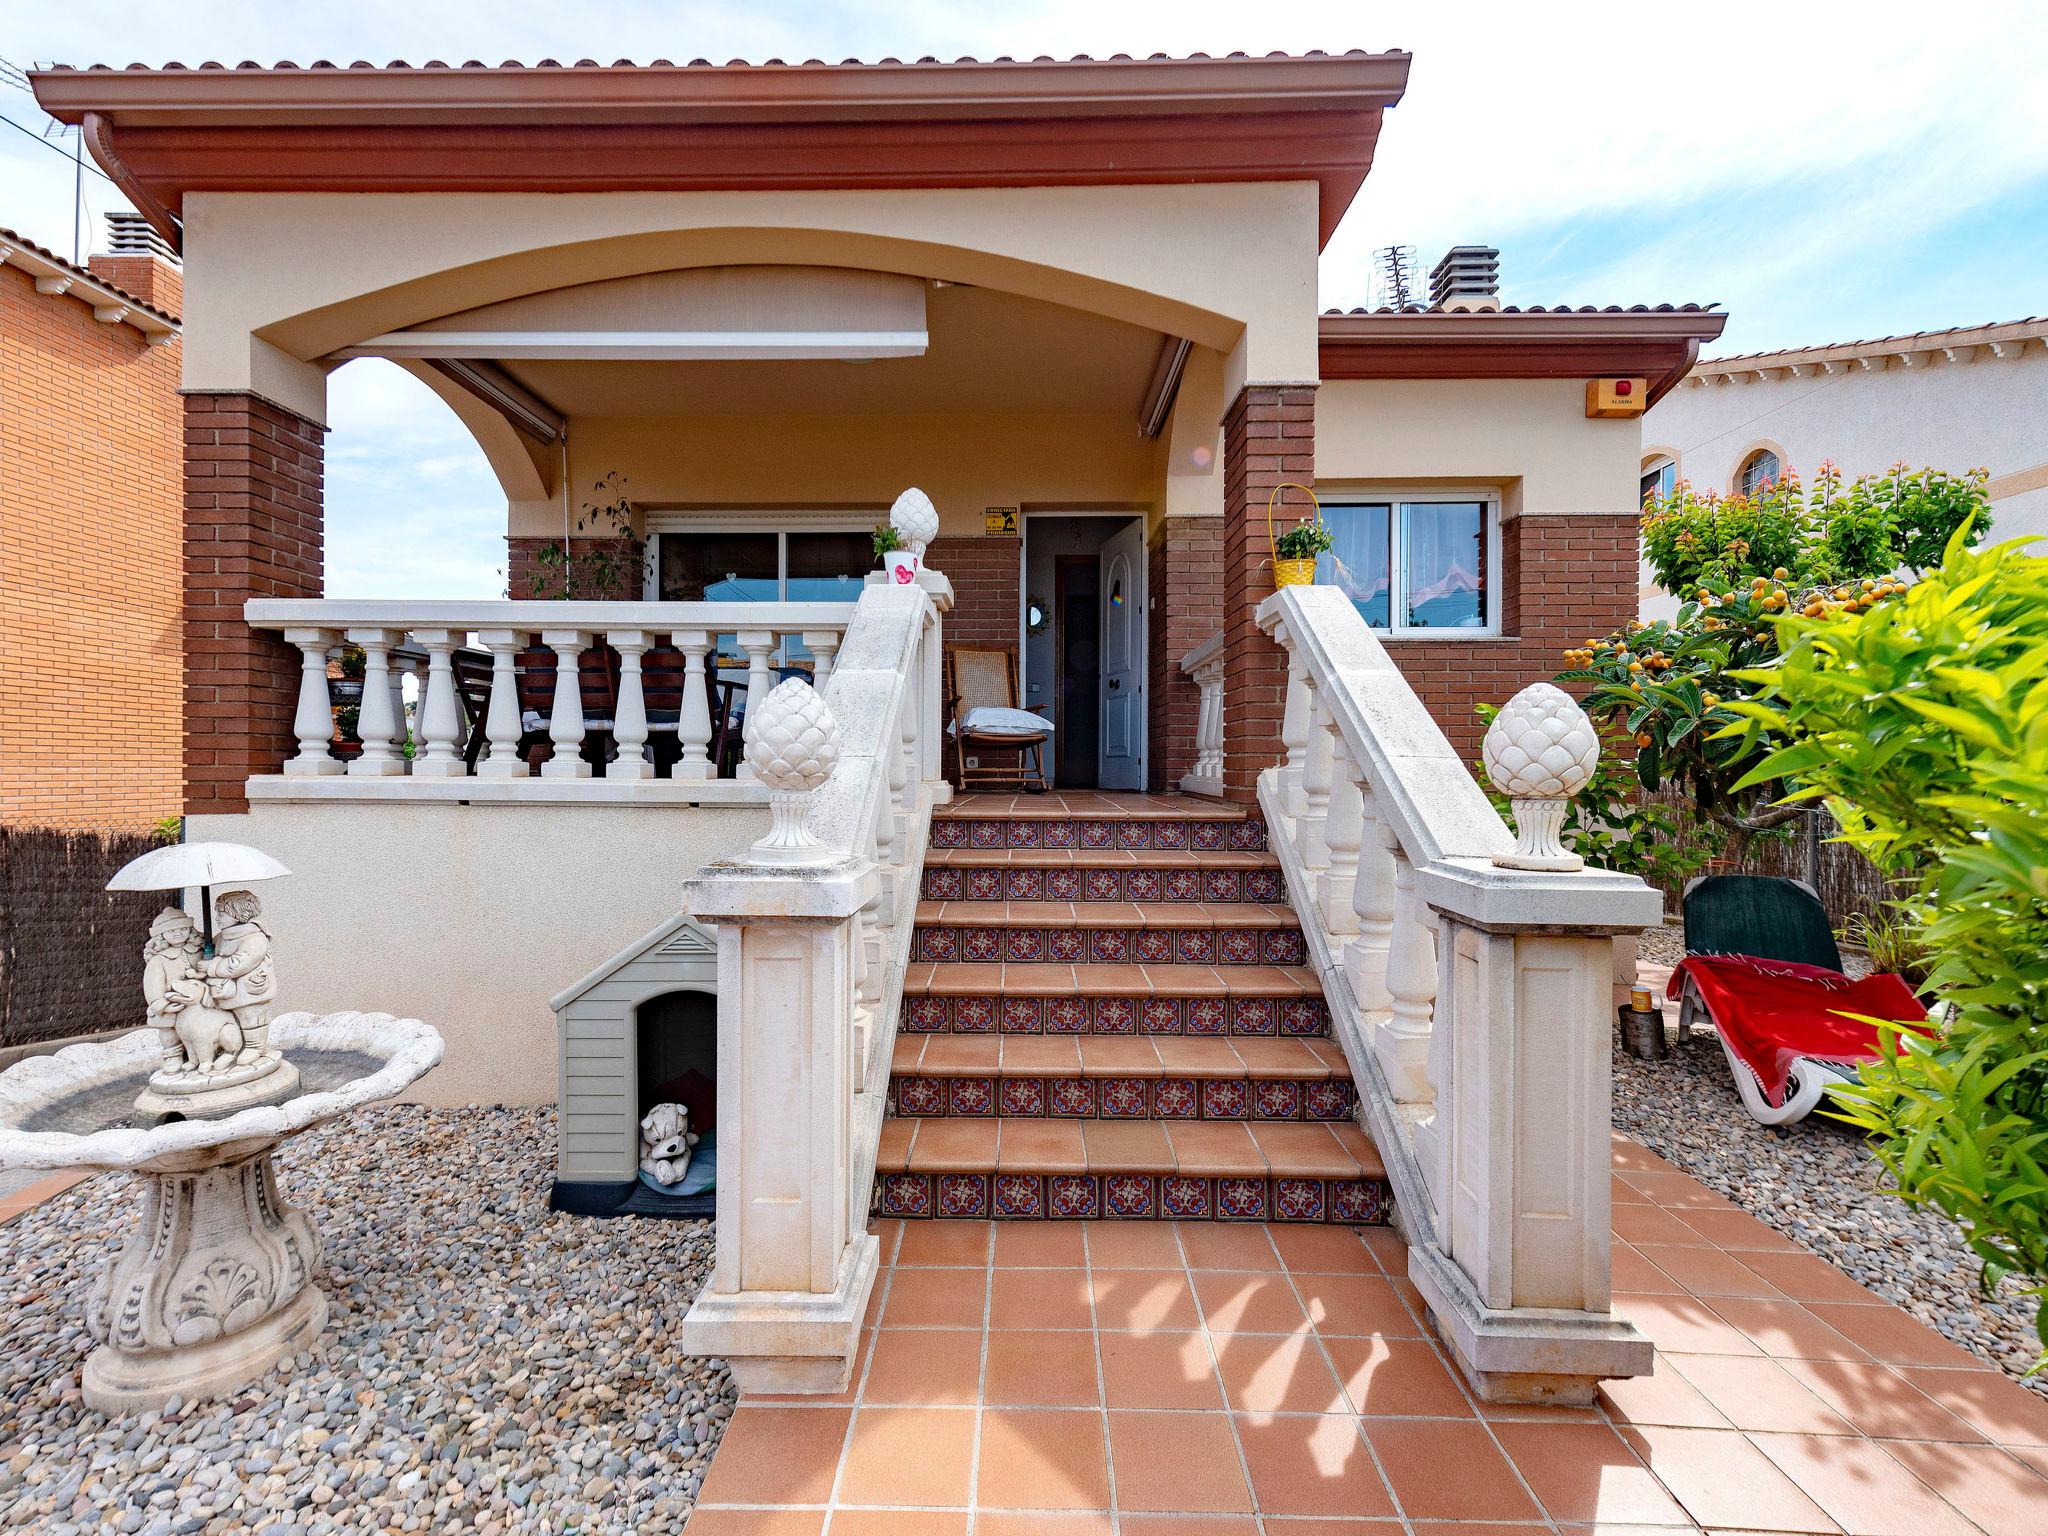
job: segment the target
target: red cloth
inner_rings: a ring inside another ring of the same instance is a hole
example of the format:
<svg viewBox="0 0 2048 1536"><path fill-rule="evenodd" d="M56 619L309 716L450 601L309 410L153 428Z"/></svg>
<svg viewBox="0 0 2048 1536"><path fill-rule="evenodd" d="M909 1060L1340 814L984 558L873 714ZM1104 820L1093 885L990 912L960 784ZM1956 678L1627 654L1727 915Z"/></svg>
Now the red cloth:
<svg viewBox="0 0 2048 1536"><path fill-rule="evenodd" d="M1850 1065L1875 1060L1881 1055L1880 1030L1864 1017L1924 1026L1928 1013L1901 976L1880 972L1856 981L1822 967L1741 955L1690 955L1671 973L1666 997L1679 998L1688 975L1694 981L1713 1022L1736 1056L1757 1075L1769 1104L1782 1104L1792 1064L1803 1057Z"/></svg>

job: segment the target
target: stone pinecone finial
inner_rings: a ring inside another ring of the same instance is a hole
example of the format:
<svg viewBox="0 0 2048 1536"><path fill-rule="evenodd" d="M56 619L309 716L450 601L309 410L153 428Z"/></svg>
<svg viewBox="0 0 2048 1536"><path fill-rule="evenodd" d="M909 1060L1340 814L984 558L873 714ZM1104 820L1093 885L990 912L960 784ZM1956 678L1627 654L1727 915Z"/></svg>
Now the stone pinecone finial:
<svg viewBox="0 0 2048 1536"><path fill-rule="evenodd" d="M760 704L745 754L759 781L771 788L771 831L751 847L751 858L759 864L802 865L828 862L834 855L822 845L806 824L806 803L810 794L827 783L840 758L840 728L824 700L805 680L794 678L779 683Z"/></svg>
<svg viewBox="0 0 2048 1536"><path fill-rule="evenodd" d="M902 491L892 506L889 521L902 540L905 548L922 562L926 549L939 533L939 519L935 506L927 495L915 486Z"/></svg>
<svg viewBox="0 0 2048 1536"><path fill-rule="evenodd" d="M1552 683L1539 682L1522 689L1501 709L1483 739L1482 760L1493 787L1510 797L1519 840L1513 854L1495 856L1496 866L1566 872L1583 868L1583 860L1563 847L1561 832L1566 802L1586 785L1597 763L1600 743L1591 719L1571 696Z"/></svg>

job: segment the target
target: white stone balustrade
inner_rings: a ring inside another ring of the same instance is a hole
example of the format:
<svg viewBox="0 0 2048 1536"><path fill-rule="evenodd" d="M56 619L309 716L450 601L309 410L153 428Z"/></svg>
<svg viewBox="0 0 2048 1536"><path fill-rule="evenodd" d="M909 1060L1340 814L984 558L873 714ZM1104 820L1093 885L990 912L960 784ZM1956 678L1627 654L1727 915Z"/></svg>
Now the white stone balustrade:
<svg viewBox="0 0 2048 1536"><path fill-rule="evenodd" d="M1659 922L1662 898L1636 878L1585 867L1556 840L1565 801L1592 768L1576 704L1546 684L1520 694L1486 752L1524 824L1520 844L1352 604L1335 588L1283 588L1259 607L1259 625L1289 652L1283 760L1260 777L1260 802L1361 1097L1361 1116L1380 1147L1410 1244L1409 1272L1474 1388L1489 1400L1589 1402L1600 1379L1648 1371L1650 1343L1610 1312L1609 1172L1612 937Z"/></svg>
<svg viewBox="0 0 2048 1536"><path fill-rule="evenodd" d="M1224 696L1226 655L1223 636L1220 632L1181 658L1181 671L1195 683L1199 691L1194 764L1180 781L1184 793L1216 797L1224 792Z"/></svg>
<svg viewBox="0 0 2048 1536"><path fill-rule="evenodd" d="M746 700L766 698L778 658L809 651L812 686L827 688L855 605L847 603L394 602L342 600L256 600L245 611L252 628L275 630L301 651L302 669L293 726L298 749L277 774L249 780L251 800L329 799L716 803L767 801L769 793L744 763L738 780L720 780L712 756L717 676L747 678ZM327 674L330 659L344 643L364 653L360 755L346 763L328 752L334 728ZM489 689L481 723L471 718L457 684L457 653L489 655ZM602 646L617 658L610 719L598 719L585 674L587 653ZM660 708L650 709L650 656L660 661ZM538 738L550 749L536 771L520 750ZM657 768L655 741L664 735L676 743ZM405 676L416 678L410 724L403 691ZM938 745L920 742L936 777ZM729 651L716 657L721 635Z"/></svg>

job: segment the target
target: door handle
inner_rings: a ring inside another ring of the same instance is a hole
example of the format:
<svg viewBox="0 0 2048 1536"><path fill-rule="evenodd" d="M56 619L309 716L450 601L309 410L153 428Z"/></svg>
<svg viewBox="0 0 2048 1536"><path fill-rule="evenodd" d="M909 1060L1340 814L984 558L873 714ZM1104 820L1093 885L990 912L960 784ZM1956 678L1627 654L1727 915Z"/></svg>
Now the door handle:
<svg viewBox="0 0 2048 1536"><path fill-rule="evenodd" d="M1120 690L1120 680L1113 678L1109 681L1108 687L1110 692L1116 692Z"/></svg>

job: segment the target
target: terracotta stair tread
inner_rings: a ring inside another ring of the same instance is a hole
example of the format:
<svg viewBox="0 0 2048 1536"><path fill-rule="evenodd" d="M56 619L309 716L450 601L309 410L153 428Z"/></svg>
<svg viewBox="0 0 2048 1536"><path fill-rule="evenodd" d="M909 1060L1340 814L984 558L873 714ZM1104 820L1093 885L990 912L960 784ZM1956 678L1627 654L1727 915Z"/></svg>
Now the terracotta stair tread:
<svg viewBox="0 0 2048 1536"><path fill-rule="evenodd" d="M906 969L904 995L967 996L1161 996L1184 997L1227 996L1276 997L1321 996L1320 983L1312 970L1305 967L1173 965L1088 963L1074 965L1035 963L912 962Z"/></svg>
<svg viewBox="0 0 2048 1536"><path fill-rule="evenodd" d="M1229 870L1278 869L1278 856L1270 852L1095 849L1009 849L927 848L925 867L997 868L1014 867L1057 869L1068 868L1107 868Z"/></svg>
<svg viewBox="0 0 2048 1536"><path fill-rule="evenodd" d="M941 902L926 900L918 902L913 919L917 927L1192 929L1278 929L1299 927L1299 918L1290 906L1264 903L1222 903L959 900Z"/></svg>
<svg viewBox="0 0 2048 1536"><path fill-rule="evenodd" d="M1347 1180L1384 1177L1384 1167L1369 1139L1349 1123L1329 1124L1006 1119L980 1118L892 1118L885 1123L877 1171L927 1173L969 1172L1182 1174L1199 1177L1273 1177Z"/></svg>
<svg viewBox="0 0 2048 1536"><path fill-rule="evenodd" d="M1208 1079L1274 1079L1317 1081L1350 1076L1336 1041L1310 1038L992 1034L898 1034L891 1063L892 1075L930 1077L1157 1077Z"/></svg>
<svg viewBox="0 0 2048 1536"><path fill-rule="evenodd" d="M1244 821L1250 814L1247 808L1227 802L1188 797L1090 791L1031 795L979 794L959 795L933 812L933 820L1196 820L1226 822Z"/></svg>

